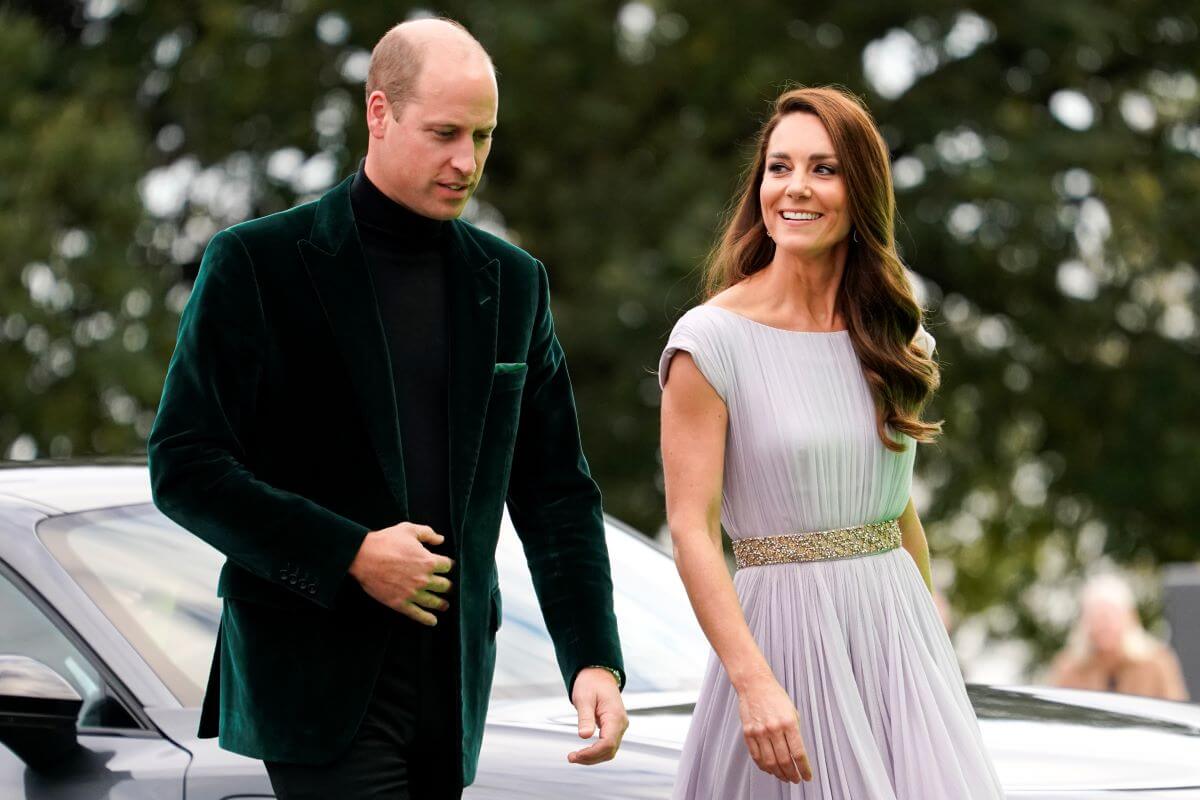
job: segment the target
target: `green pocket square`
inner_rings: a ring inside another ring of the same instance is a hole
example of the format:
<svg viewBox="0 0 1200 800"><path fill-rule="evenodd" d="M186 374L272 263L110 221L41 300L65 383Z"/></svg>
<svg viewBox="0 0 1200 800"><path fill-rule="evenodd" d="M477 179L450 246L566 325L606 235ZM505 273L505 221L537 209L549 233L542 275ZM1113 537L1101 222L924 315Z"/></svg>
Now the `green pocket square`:
<svg viewBox="0 0 1200 800"><path fill-rule="evenodd" d="M517 362L513 363L496 363L494 373L498 375L520 372L526 368L526 364L523 362Z"/></svg>

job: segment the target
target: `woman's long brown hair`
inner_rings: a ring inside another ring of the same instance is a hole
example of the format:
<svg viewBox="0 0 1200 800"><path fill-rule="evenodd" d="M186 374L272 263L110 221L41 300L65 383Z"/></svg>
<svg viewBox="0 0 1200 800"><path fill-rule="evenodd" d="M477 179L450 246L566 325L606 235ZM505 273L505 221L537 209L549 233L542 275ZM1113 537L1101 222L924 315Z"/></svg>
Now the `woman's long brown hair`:
<svg viewBox="0 0 1200 800"><path fill-rule="evenodd" d="M922 422L920 413L940 382L938 364L913 342L924 315L914 296L895 245L894 227L895 203L888 150L868 111L855 96L835 86L791 89L775 100L773 113L759 131L754 159L732 206L722 234L709 257L705 275L706 294L709 298L771 264L776 246L765 230L759 197L769 139L782 117L795 113L813 114L822 122L832 142L846 184L850 217L858 241L851 241L836 302L876 404L878 436L886 447L899 453L905 446L889 434L889 428L921 442L931 442L941 430L941 422Z"/></svg>

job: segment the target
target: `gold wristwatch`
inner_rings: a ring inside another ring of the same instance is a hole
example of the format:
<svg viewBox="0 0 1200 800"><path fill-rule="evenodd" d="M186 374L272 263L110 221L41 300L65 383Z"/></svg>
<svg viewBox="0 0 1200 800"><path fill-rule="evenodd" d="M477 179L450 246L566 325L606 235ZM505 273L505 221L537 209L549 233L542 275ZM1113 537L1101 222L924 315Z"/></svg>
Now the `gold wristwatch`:
<svg viewBox="0 0 1200 800"><path fill-rule="evenodd" d="M607 671L613 676L617 683L618 687L620 687L622 683L622 677L620 672L613 668L603 665L588 665L582 669L601 669Z"/></svg>

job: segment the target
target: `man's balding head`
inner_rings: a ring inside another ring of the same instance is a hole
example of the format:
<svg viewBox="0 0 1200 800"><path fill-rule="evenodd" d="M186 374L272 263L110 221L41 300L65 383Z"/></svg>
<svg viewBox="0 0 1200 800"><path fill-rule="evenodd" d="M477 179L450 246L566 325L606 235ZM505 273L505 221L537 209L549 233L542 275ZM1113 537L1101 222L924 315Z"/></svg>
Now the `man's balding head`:
<svg viewBox="0 0 1200 800"><path fill-rule="evenodd" d="M372 51L365 90L367 99L375 91L383 92L396 111L415 96L422 70L428 66L436 66L437 61L449 60L487 70L494 76L494 69L490 57L480 43L458 21L442 18L425 18L401 23L393 27L381 38Z"/></svg>
<svg viewBox="0 0 1200 800"><path fill-rule="evenodd" d="M397 25L384 36L374 50L367 83L366 116L369 137L365 168L367 177L390 198L421 215L441 220L459 216L479 183L497 122L498 92L492 62L480 44L463 27L449 20L423 19Z"/></svg>

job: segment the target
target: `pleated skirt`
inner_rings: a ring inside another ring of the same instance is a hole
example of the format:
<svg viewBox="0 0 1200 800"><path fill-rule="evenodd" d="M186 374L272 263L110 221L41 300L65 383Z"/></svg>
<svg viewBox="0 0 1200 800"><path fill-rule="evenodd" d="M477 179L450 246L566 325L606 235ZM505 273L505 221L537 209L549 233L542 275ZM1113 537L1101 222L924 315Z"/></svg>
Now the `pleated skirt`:
<svg viewBox="0 0 1200 800"><path fill-rule="evenodd" d="M812 782L786 784L754 765L743 737L737 695L715 653L710 660L682 755L673 798L681 800L1003 800L1003 791L984 745L949 638L914 561L903 548L857 558L742 568L733 579L750 629L780 683L798 707L803 740L814 773Z"/></svg>

